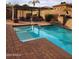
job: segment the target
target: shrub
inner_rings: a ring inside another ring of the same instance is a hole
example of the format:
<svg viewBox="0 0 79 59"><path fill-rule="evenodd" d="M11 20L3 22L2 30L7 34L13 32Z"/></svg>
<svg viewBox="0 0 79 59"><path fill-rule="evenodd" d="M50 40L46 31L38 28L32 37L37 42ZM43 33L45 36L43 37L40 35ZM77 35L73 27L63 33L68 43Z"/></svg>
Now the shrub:
<svg viewBox="0 0 79 59"><path fill-rule="evenodd" d="M51 21L54 17L55 16L51 14L47 14L46 16L45 14L45 19L47 22Z"/></svg>

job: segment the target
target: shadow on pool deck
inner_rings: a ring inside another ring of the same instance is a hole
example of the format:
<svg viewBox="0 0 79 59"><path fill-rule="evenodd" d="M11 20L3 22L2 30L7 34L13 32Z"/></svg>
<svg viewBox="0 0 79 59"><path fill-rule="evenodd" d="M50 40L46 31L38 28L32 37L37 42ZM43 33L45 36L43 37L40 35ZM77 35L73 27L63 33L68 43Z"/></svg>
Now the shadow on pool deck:
<svg viewBox="0 0 79 59"><path fill-rule="evenodd" d="M72 59L72 56L70 55L62 49L51 43L47 40L43 38L40 40L35 40L29 41L24 43L20 42L16 35L17 34L13 31L12 26L7 25L6 34L7 32L6 41L7 45L6 43L6 49L7 57L5 58L10 59Z"/></svg>

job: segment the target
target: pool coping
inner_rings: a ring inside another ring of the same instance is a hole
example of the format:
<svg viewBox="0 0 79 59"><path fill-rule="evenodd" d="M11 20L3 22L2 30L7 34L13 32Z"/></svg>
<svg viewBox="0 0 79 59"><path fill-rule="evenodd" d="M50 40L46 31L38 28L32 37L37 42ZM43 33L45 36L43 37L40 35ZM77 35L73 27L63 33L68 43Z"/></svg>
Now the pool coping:
<svg viewBox="0 0 79 59"><path fill-rule="evenodd" d="M38 25L39 26L38 24L32 24L34 25L29 24L27 25L13 25L11 26L16 27L27 26L34 26ZM61 25L59 25L63 28L71 31L73 30L65 26ZM52 24L48 25L39 25L42 26L49 26L54 25L56 24Z"/></svg>

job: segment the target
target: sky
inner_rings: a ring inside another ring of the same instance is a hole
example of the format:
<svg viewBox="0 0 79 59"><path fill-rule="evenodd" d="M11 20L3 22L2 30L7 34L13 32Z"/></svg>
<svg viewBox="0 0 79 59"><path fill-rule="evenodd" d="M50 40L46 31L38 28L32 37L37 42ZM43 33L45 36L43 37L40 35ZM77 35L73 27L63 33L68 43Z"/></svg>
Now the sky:
<svg viewBox="0 0 79 59"><path fill-rule="evenodd" d="M36 7L37 7L49 6L49 7L62 3L60 2L64 2L64 1L68 3L72 3L72 0L38 0L40 1L40 5L39 3L36 3ZM27 5L31 6L33 5L28 3L29 1L33 1L31 0L6 0L6 3L10 3L9 2L12 4L20 4L18 5L29 4Z"/></svg>

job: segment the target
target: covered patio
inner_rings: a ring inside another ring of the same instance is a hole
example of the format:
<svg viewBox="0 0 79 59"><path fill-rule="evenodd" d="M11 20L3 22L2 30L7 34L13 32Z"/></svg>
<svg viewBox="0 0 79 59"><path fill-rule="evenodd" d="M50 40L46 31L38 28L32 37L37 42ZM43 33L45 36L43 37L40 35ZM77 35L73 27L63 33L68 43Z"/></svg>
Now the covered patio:
<svg viewBox="0 0 79 59"><path fill-rule="evenodd" d="M31 21L31 19L32 17L32 21L36 22L37 21L45 21L45 14L43 13L41 13L41 11L48 10L52 10L52 8L44 7L30 7L26 5L20 6L21 5L16 5L12 7L12 19L15 23L19 21L28 21L26 22ZM43 14L44 14L44 15L43 16Z"/></svg>

